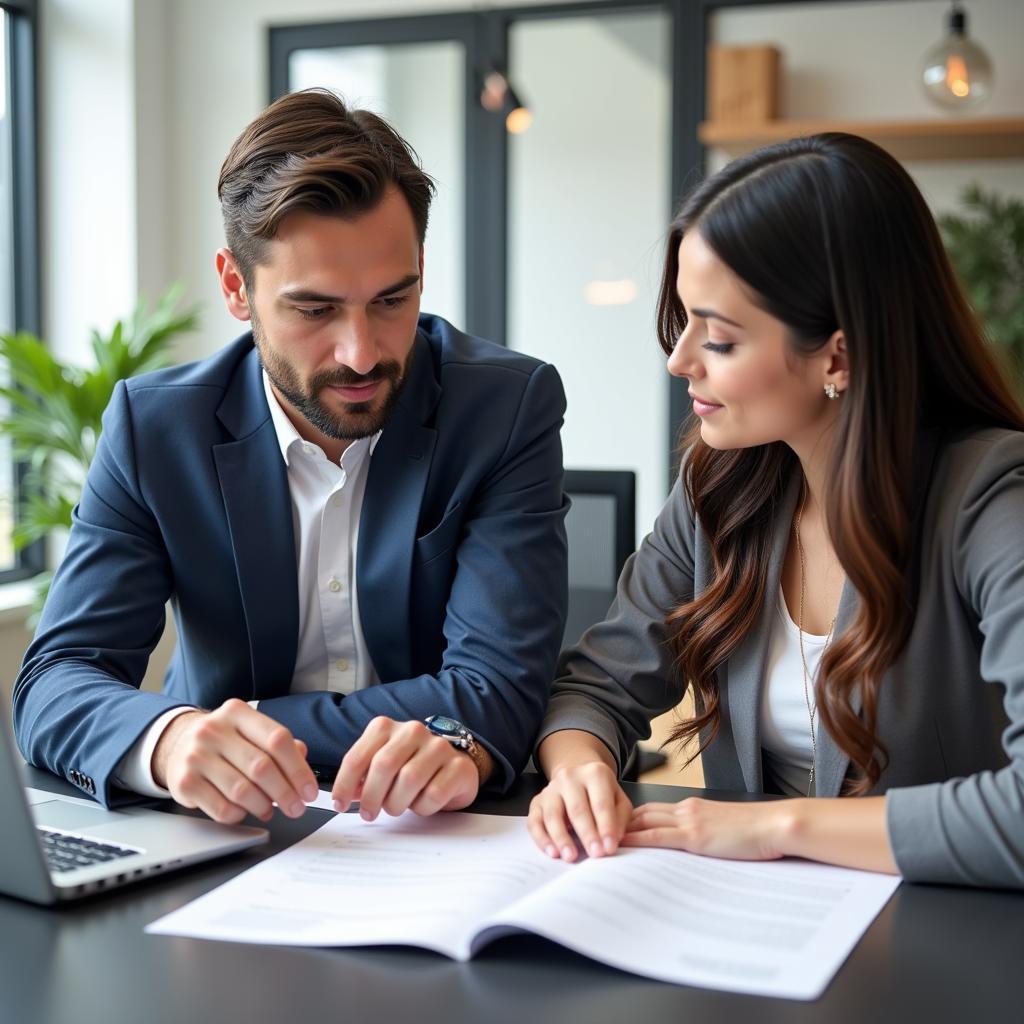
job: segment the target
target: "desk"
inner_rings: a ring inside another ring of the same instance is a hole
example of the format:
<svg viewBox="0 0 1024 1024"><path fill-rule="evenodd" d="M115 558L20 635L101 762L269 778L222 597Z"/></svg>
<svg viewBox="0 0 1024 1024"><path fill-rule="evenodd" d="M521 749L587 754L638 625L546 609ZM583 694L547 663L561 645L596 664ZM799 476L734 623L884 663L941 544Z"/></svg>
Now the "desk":
<svg viewBox="0 0 1024 1024"><path fill-rule="evenodd" d="M867 932L820 1001L808 1003L735 995L656 982L621 973L533 936L499 939L465 965L416 948L308 949L242 945L143 934L144 926L308 834L327 819L327 812L311 809L298 821L277 817L269 846L53 911L0 897L0 1020L5 1024L199 1024L237 1021L246 1024L316 1024L320 1022L540 1024L638 1024L641 1020L664 1024L805 1022L1009 1022L1021 1019L1020 981L1024 950L1024 896L1018 894L903 885ZM525 776L506 800L481 802L473 810L503 814L524 812L539 783L536 776ZM673 800L699 792L673 787L626 784L633 801ZM69 785L46 773L29 770L30 785L71 793Z"/></svg>

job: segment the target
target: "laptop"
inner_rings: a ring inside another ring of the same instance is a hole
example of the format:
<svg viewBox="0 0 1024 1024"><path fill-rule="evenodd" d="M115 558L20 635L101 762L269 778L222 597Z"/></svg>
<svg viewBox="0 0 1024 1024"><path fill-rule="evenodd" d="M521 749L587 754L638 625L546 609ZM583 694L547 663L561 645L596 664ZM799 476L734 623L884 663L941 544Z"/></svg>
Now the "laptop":
<svg viewBox="0 0 1024 1024"><path fill-rule="evenodd" d="M267 842L269 835L263 828L222 825L211 820L143 808L126 808L112 812L89 800L60 795L24 786L6 707L0 699L0 816L4 836L0 848L0 893L43 904L60 903Z"/></svg>

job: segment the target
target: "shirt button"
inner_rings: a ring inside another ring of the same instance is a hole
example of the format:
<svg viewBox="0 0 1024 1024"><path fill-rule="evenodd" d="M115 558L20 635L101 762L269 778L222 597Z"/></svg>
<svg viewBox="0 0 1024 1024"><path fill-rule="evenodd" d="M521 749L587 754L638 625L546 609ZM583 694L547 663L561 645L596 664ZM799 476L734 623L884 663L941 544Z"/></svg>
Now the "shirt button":
<svg viewBox="0 0 1024 1024"><path fill-rule="evenodd" d="M338 659L335 663L335 667L340 671L344 672L348 669L349 665L348 661L345 659Z"/></svg>
<svg viewBox="0 0 1024 1024"><path fill-rule="evenodd" d="M328 588L331 592L336 593L342 589L342 585L340 581L332 577L328 583Z"/></svg>
<svg viewBox="0 0 1024 1024"><path fill-rule="evenodd" d="M302 448L304 453L308 455L312 455L314 451L313 447L308 444L303 444Z"/></svg>
<svg viewBox="0 0 1024 1024"><path fill-rule="evenodd" d="M334 497L333 502L334 507L341 507L344 503L344 499L339 495Z"/></svg>

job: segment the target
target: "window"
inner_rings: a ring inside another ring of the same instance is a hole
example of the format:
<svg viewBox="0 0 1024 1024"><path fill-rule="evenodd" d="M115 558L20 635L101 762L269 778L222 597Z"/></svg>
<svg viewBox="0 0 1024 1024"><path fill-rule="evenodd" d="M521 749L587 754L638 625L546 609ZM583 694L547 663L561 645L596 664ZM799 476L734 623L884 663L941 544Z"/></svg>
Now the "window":
<svg viewBox="0 0 1024 1024"><path fill-rule="evenodd" d="M36 178L34 38L36 0L11 0L0 3L0 332L39 331ZM11 543L23 470L13 460L9 441L0 437L0 582L26 577L42 569L43 555L41 544L15 552ZM0 374L6 375L6 367L0 366Z"/></svg>

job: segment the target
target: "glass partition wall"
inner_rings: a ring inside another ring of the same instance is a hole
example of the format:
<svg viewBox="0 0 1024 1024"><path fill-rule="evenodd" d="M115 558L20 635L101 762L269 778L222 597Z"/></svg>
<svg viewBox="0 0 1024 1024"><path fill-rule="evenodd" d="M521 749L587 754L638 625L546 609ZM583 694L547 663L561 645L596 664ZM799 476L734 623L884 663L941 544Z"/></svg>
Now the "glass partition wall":
<svg viewBox="0 0 1024 1024"><path fill-rule="evenodd" d="M646 533L665 498L665 445L669 390L663 355L655 340L654 316L668 220L670 216L670 17L664 10L603 12L513 23L509 35L509 78L534 114L529 129L508 139L508 345L550 361L558 368L566 388L568 408L562 434L566 465L575 468L627 468L636 470L639 530Z"/></svg>

